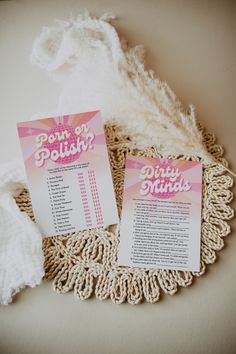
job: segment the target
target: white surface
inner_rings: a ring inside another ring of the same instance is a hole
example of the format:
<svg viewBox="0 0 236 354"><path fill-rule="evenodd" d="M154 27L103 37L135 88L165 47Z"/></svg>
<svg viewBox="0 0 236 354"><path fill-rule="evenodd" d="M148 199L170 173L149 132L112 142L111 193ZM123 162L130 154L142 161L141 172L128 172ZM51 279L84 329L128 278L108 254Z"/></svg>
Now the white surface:
<svg viewBox="0 0 236 354"><path fill-rule="evenodd" d="M120 17L114 25L133 44L144 44L148 52L147 62L149 67L155 70L156 74L170 85L184 104L191 103L195 104L200 121L218 137L218 141L225 147L232 169L236 172L236 163L234 155L236 144L235 137L236 129L235 116L236 106L235 91L236 71L235 67L236 57L235 39L236 31L236 7L234 1L201 1L173 0L161 1L122 0L36 1L0 1L0 94L1 99L0 110L1 128L0 163L21 155L17 139L15 122L29 119L34 113L52 111L56 108L59 88L47 75L29 64L29 57L33 40L44 25L51 25L55 18L67 19L70 13L76 14L86 8L99 16L105 12L112 12ZM136 306L126 305L117 306L110 301L100 302L94 299L83 302L76 300L72 293L58 295L52 291L51 283L45 283L35 289L28 289L16 296L15 303L9 306L0 308L0 354L79 353L148 353L207 353L234 353L236 346L235 332L236 320L235 292L236 246L235 231L225 241L227 246L220 253L217 263L209 267L207 274L199 279L188 289L182 289L175 297L163 296L160 302L154 305L146 304Z"/></svg>

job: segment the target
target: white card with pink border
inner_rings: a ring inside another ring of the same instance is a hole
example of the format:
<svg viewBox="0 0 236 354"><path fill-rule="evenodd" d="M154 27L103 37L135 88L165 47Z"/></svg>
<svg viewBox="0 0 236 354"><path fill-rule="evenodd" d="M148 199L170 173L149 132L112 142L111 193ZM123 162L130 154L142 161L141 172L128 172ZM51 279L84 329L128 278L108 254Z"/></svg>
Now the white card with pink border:
<svg viewBox="0 0 236 354"><path fill-rule="evenodd" d="M120 242L118 256L118 264L124 266L192 271L199 271L200 267L201 200L202 196L202 164L198 162L155 158L128 156L126 160L121 229Z"/></svg>
<svg viewBox="0 0 236 354"><path fill-rule="evenodd" d="M41 119L19 123L17 125L25 166L35 219L44 236L50 236L110 225L118 223L118 216L104 132L100 111L73 114Z"/></svg>

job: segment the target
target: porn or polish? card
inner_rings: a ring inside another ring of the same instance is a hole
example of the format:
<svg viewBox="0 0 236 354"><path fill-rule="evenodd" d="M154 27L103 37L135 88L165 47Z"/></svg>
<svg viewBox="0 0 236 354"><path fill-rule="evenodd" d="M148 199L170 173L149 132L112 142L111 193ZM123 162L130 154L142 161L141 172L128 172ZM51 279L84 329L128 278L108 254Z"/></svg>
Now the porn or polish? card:
<svg viewBox="0 0 236 354"><path fill-rule="evenodd" d="M110 225L118 223L118 216L106 144L101 115L99 111L90 112L47 118L24 122L17 124L18 132L22 149L32 204L36 221L44 236L50 236Z"/></svg>
<svg viewBox="0 0 236 354"><path fill-rule="evenodd" d="M201 208L202 188L202 164L198 162L153 158L128 156L126 162L120 241L118 256L118 264L124 266L167 269L187 271L199 271L200 265Z"/></svg>

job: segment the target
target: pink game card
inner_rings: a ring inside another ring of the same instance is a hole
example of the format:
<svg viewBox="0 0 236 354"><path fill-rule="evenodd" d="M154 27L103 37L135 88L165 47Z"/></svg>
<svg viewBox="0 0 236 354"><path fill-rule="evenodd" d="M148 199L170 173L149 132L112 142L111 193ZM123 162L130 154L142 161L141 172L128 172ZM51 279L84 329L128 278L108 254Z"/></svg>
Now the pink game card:
<svg viewBox="0 0 236 354"><path fill-rule="evenodd" d="M36 222L44 235L50 236L114 224L118 223L118 216L104 132L100 111L67 115L24 122L17 124L29 187Z"/></svg>
<svg viewBox="0 0 236 354"><path fill-rule="evenodd" d="M201 217L202 171L202 164L197 162L154 158L138 157L129 156L126 161L121 230L121 238L119 247L118 260L118 265L150 268L171 269L187 271L199 271L200 265L200 239Z"/></svg>

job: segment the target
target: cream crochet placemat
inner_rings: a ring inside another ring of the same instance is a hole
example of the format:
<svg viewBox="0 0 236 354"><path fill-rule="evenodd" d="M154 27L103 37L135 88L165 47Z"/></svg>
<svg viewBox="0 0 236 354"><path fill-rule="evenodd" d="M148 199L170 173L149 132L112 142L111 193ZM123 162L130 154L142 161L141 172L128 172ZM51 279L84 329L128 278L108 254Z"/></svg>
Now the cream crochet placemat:
<svg viewBox="0 0 236 354"><path fill-rule="evenodd" d="M226 160L222 158L223 152L222 148L216 144L214 135L206 132L201 129L204 143L208 151L219 163L204 164L203 179L202 219L201 234L201 267L200 272L196 272L122 267L116 265L117 251L119 240L119 225L108 228L99 228L81 232L75 232L61 236L44 238L43 243L43 248L45 259L45 278L53 281L53 287L56 292L63 293L73 290L76 297L82 300L87 299L94 294L100 301L109 298L117 304L127 301L131 304L137 304L143 300L152 303L159 301L161 289L165 294L174 295L180 287L186 287L192 284L194 277L198 277L204 274L207 265L215 262L217 252L223 248L224 242L223 238L229 234L230 228L227 221L233 217L233 211L229 204L234 196L229 189L233 183L233 179L225 173ZM126 153L151 157L160 156L156 146L139 150L129 136L123 134L121 127L115 121L105 124L106 136L118 208L121 212L125 159ZM33 219L33 213L28 191L24 190L16 199L18 205L21 211L26 213ZM173 156L168 157L199 161L201 158L185 155Z"/></svg>

